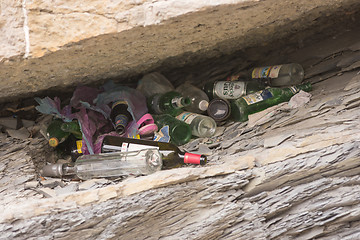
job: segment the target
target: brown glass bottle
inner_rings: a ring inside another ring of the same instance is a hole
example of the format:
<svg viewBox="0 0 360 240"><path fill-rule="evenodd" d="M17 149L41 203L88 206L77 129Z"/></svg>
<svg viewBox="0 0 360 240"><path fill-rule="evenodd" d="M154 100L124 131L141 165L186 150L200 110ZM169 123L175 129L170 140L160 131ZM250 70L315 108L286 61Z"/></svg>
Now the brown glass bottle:
<svg viewBox="0 0 360 240"><path fill-rule="evenodd" d="M179 167L185 164L197 164L202 165L206 164L207 160L206 156L197 154L194 154L186 152L182 152L178 147L173 144L164 142L158 142L154 141L137 139L121 137L113 136L105 136L102 145L101 149L103 153L108 152L120 151L122 152L133 151L137 151L141 149L147 149L154 148L158 149L162 157L163 164L162 169L167 169Z"/></svg>
<svg viewBox="0 0 360 240"><path fill-rule="evenodd" d="M111 111L110 118L114 125L115 131L120 135L124 133L127 125L132 120L132 116L128 110L128 104L125 100L120 100L115 102L112 105L112 109Z"/></svg>

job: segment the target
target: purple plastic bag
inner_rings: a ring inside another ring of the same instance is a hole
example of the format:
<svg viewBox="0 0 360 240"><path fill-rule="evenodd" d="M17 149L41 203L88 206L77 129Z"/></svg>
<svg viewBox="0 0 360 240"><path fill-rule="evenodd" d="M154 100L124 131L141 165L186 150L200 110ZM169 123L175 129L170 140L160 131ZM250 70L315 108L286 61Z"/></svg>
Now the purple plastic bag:
<svg viewBox="0 0 360 240"><path fill-rule="evenodd" d="M70 104L61 109L61 102L59 98L55 97L53 101L50 97L45 97L44 99L36 98L34 99L40 104L36 108L39 112L55 116L67 122L77 119L79 123L82 132L83 142L82 152L85 154L101 153L101 148L102 140L105 135L109 135L120 136L115 132L111 132L114 130L113 123L109 120L111 111L109 104L114 101L121 100L126 100L128 103L128 110L131 114L134 120L129 123L124 134L121 136L134 137L138 134L138 126L137 122L148 110L146 104L146 98L137 90L124 86L116 85L112 82L109 82L103 86L103 90L85 86L78 86L75 90L71 99ZM70 112L73 107L76 111L74 113Z"/></svg>

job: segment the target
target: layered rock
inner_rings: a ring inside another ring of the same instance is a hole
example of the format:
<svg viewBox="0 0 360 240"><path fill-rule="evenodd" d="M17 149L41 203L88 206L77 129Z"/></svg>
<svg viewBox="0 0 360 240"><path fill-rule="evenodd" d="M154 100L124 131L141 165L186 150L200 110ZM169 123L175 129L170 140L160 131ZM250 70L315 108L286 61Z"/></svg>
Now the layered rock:
<svg viewBox="0 0 360 240"><path fill-rule="evenodd" d="M292 54L287 54L283 48L273 54L285 55L288 61L303 60L305 64L306 80L312 82L311 100L307 104L294 108L286 103L250 116L248 122L242 123L230 122L226 125L218 128L217 134L211 138L199 138L181 147L189 151L209 154L208 165L160 171L147 176L112 181L101 179L82 182L42 179L36 175L40 166L51 160L45 150L46 142L41 136L19 140L0 133L0 191L3 197L0 206L0 227L2 239L120 239L317 239L358 239L360 235L359 229L360 159L359 123L360 117L360 86L359 63L360 49L358 31L347 31L319 42L315 42ZM263 61L270 61L275 56L269 55Z"/></svg>

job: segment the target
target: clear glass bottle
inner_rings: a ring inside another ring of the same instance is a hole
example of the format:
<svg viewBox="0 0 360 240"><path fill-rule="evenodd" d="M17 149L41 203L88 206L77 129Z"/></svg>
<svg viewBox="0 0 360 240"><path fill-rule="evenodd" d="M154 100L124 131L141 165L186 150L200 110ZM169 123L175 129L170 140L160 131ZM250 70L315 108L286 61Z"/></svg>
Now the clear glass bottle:
<svg viewBox="0 0 360 240"><path fill-rule="evenodd" d="M174 91L174 87L172 83L164 76L158 72L153 72L143 76L139 81L136 89L140 91L146 98L148 98L156 94L163 94L167 92Z"/></svg>
<svg viewBox="0 0 360 240"><path fill-rule="evenodd" d="M216 122L211 118L209 116L205 116L200 114L188 112L183 112L176 117L176 118L186 123L191 126L190 127L192 132L192 135L199 137L211 137L215 134L216 128Z"/></svg>
<svg viewBox="0 0 360 240"><path fill-rule="evenodd" d="M182 111L181 109L189 105L190 105L191 101L188 97L183 97L180 93L173 91L162 94L157 94L153 96L148 99L148 107L150 112L157 114L169 114L173 116L177 116Z"/></svg>
<svg viewBox="0 0 360 240"><path fill-rule="evenodd" d="M214 82L210 82L205 84L203 87L204 92L207 94L210 99L216 98L229 99L236 99L248 94L258 91L265 88L264 84L258 81L216 81Z"/></svg>
<svg viewBox="0 0 360 240"><path fill-rule="evenodd" d="M261 67L254 68L251 73L251 79L258 79L264 81L268 85L273 87L277 87L292 86L300 84L304 78L304 72L303 68L300 64L294 63L278 65L271 66Z"/></svg>
<svg viewBox="0 0 360 240"><path fill-rule="evenodd" d="M311 91L312 88L311 83L306 83L292 87L284 88L273 88L275 87L265 89L252 94L247 95L235 100L231 100L231 118L236 121L244 122L248 120L248 115L265 110L265 109L283 102L289 101L291 97L301 90L306 91Z"/></svg>
<svg viewBox="0 0 360 240"><path fill-rule="evenodd" d="M176 88L176 91L182 94L182 96L187 97L191 100L191 102L189 106L184 107L184 110L191 112L198 113L203 113L207 110L209 102L209 99L205 92L193 85L188 82L185 82Z"/></svg>
<svg viewBox="0 0 360 240"><path fill-rule="evenodd" d="M168 114L164 114L160 115L153 115L155 122L158 127L158 129L160 129L165 126L169 126L169 130L170 140L174 144L179 146L187 143L191 140L192 134L192 133L191 129L189 125L183 122Z"/></svg>
<svg viewBox="0 0 360 240"><path fill-rule="evenodd" d="M85 180L96 178L104 178L126 176L133 175L137 176L142 175L147 175L162 169L162 160L161 155L158 149L153 148L151 149L144 149L132 152L116 152L87 155L83 155L78 158L74 164L53 164L44 166L41 171L41 175L51 177L76 176L80 179Z"/></svg>
<svg viewBox="0 0 360 240"><path fill-rule="evenodd" d="M114 136L105 136L101 148L102 152L108 152L119 151L123 152L140 150L141 149L152 148L156 147L159 151L161 155L163 164L161 169L167 169L179 167L186 164L191 164L202 165L206 164L207 160L206 156L204 155L195 154L181 151L178 147L171 143L146 140L137 139L120 137Z"/></svg>

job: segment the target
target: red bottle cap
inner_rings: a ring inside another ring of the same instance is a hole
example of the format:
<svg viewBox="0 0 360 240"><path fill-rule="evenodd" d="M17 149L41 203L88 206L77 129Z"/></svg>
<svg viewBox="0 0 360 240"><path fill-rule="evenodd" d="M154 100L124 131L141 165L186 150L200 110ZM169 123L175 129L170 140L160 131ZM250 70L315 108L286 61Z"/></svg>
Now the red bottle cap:
<svg viewBox="0 0 360 240"><path fill-rule="evenodd" d="M207 162L206 156L198 154L189 153L185 153L184 158L184 163L203 165Z"/></svg>

